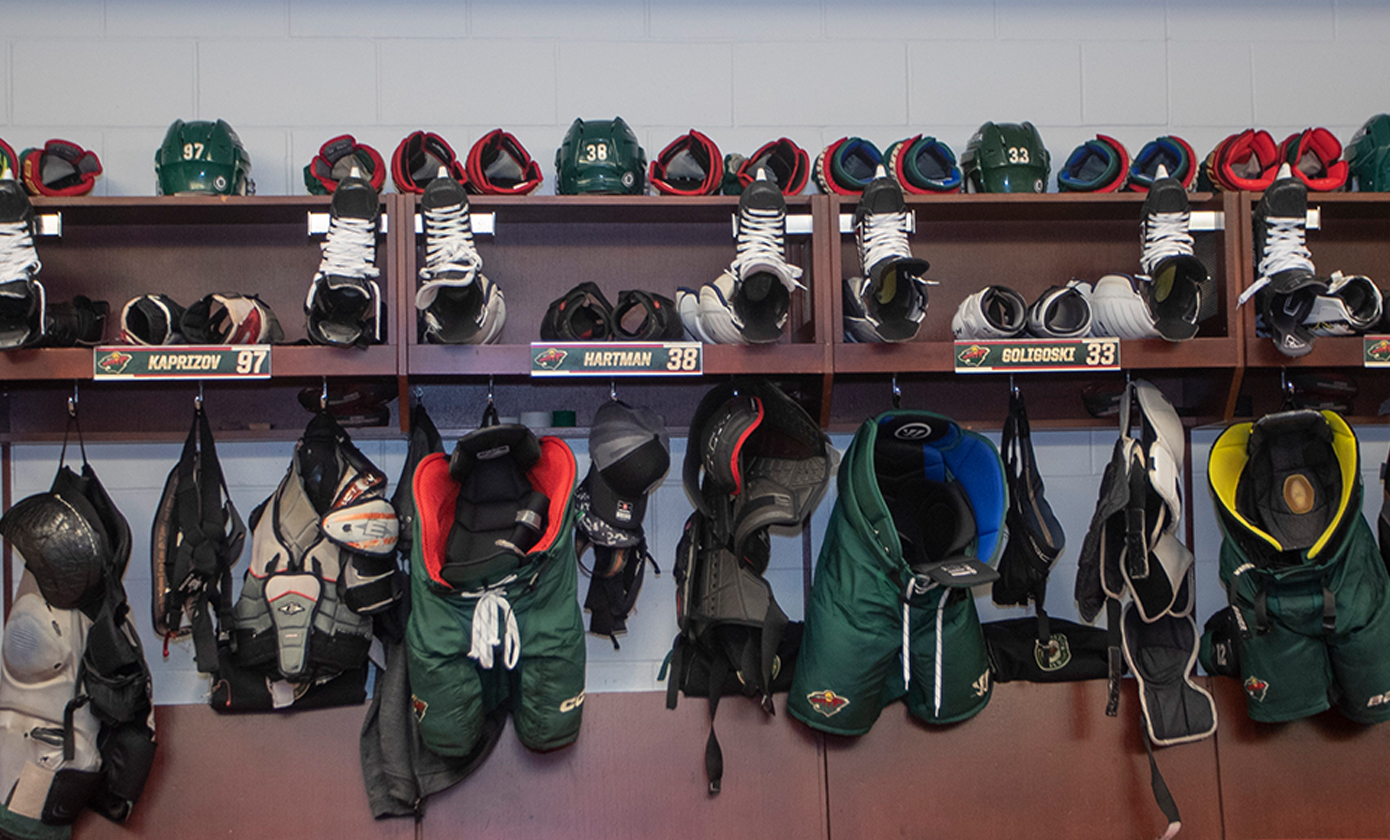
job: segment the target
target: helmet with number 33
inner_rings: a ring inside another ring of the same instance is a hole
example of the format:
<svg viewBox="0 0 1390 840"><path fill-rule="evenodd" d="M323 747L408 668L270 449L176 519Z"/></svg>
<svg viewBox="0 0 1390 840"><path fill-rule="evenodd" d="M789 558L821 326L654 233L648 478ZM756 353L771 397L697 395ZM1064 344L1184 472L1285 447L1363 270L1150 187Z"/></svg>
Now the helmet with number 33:
<svg viewBox="0 0 1390 840"><path fill-rule="evenodd" d="M168 128L163 142L155 156L158 195L196 194L247 195L254 193L254 183L249 176L251 161L237 134L228 123L220 119L214 122L177 120Z"/></svg>
<svg viewBox="0 0 1390 840"><path fill-rule="evenodd" d="M1020 124L986 122L970 139L961 160L961 165L969 191L984 193L1041 193L1046 191L1050 170L1050 156L1036 128L1029 121Z"/></svg>
<svg viewBox="0 0 1390 840"><path fill-rule="evenodd" d="M644 151L632 130L620 116L610 120L585 121L578 118L572 123L556 153L557 194L566 195L589 194L641 194L645 192L647 163Z"/></svg>

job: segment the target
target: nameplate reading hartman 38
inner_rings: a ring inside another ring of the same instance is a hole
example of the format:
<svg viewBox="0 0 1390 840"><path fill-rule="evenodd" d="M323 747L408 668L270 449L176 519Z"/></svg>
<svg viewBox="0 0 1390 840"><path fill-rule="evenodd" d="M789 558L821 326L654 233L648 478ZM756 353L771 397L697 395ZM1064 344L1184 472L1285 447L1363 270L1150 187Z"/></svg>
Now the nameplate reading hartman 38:
<svg viewBox="0 0 1390 840"><path fill-rule="evenodd" d="M195 379L266 379L271 377L271 346L265 345L208 346L191 345L169 346L137 346L119 345L94 348L94 380Z"/></svg>
<svg viewBox="0 0 1390 840"><path fill-rule="evenodd" d="M637 342L532 342L531 347L531 376L602 376L701 375L703 361L702 344L695 342L643 343Z"/></svg>
<svg viewBox="0 0 1390 840"><path fill-rule="evenodd" d="M1363 366L1369 368L1376 367L1390 367L1390 335L1364 335L1363 340Z"/></svg>
<svg viewBox="0 0 1390 840"><path fill-rule="evenodd" d="M1120 366L1120 341L1116 338L1088 338L1084 339L1017 339L970 341L956 341L954 345L955 373L1022 372L1053 372L1118 370Z"/></svg>

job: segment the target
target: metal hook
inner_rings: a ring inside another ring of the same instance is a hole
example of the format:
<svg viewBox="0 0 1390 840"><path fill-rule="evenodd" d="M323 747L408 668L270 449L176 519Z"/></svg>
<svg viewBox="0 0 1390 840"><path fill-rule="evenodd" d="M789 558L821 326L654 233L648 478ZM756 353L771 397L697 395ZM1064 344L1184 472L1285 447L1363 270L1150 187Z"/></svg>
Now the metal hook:
<svg viewBox="0 0 1390 840"><path fill-rule="evenodd" d="M203 407L204 391L203 380L198 380L198 391L195 397L195 410L201 411Z"/></svg>
<svg viewBox="0 0 1390 840"><path fill-rule="evenodd" d="M328 394L327 379L325 375L322 379L321 393L319 402L320 402L320 409L326 411L328 402Z"/></svg>
<svg viewBox="0 0 1390 840"><path fill-rule="evenodd" d="M488 381L486 398L489 405L493 404L494 400L494 378L490 374Z"/></svg>
<svg viewBox="0 0 1390 840"><path fill-rule="evenodd" d="M901 408L901 389L898 382L897 374L893 372L891 380L892 405L895 410Z"/></svg>
<svg viewBox="0 0 1390 840"><path fill-rule="evenodd" d="M1019 389L1015 383L1014 375L1011 373L1009 376L1009 387L1011 396L1016 397L1020 395Z"/></svg>
<svg viewBox="0 0 1390 840"><path fill-rule="evenodd" d="M78 382L74 379L73 388L73 394L68 400L67 407L70 418L76 418L78 414L79 393L78 389L79 387Z"/></svg>
<svg viewBox="0 0 1390 840"><path fill-rule="evenodd" d="M616 392L616 380L610 379L610 400L617 401L618 399Z"/></svg>

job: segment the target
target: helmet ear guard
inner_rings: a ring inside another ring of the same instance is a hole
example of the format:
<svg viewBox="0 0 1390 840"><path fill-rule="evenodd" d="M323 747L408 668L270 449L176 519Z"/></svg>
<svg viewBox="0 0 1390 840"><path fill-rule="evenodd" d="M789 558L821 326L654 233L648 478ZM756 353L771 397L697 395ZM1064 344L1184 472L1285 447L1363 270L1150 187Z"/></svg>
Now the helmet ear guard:
<svg viewBox="0 0 1390 840"><path fill-rule="evenodd" d="M373 188L379 192L385 184L386 169L383 159L378 151L369 145L358 143L352 135L344 134L324 142L317 155L304 168L304 180L310 194L323 195L331 194L342 179L350 176L352 167L356 166L370 182Z"/></svg>
<svg viewBox="0 0 1390 840"><path fill-rule="evenodd" d="M535 191L544 180L539 165L514 135L497 128L487 133L471 147L466 164L467 179L466 186L472 193L488 195L524 195Z"/></svg>
<svg viewBox="0 0 1390 840"><path fill-rule="evenodd" d="M450 176L461 183L467 183L468 177L464 163L458 160L452 147L439 134L418 130L406 136L398 145L393 154L391 167L392 179L400 193L422 194L429 183L436 177L441 165L446 168Z"/></svg>

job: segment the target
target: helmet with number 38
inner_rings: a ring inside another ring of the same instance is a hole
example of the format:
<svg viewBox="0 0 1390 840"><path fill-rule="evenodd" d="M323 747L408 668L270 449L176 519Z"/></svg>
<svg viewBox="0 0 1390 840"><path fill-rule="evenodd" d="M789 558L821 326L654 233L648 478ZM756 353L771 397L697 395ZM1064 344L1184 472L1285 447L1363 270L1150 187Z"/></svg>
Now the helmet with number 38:
<svg viewBox="0 0 1390 840"><path fill-rule="evenodd" d="M632 130L620 116L610 120L586 121L578 118L572 123L556 153L557 194L566 195L589 194L641 194L645 192L647 163L645 153Z"/></svg>
<svg viewBox="0 0 1390 840"><path fill-rule="evenodd" d="M1050 156L1036 128L1029 121L1020 124L986 122L970 139L961 160L961 166L969 191L985 193L1041 193L1046 191L1050 170Z"/></svg>
<svg viewBox="0 0 1390 840"><path fill-rule="evenodd" d="M214 122L177 120L168 128L163 142L155 156L158 195L196 194L247 195L254 193L254 183L249 176L251 161L237 134L229 124L220 119Z"/></svg>

